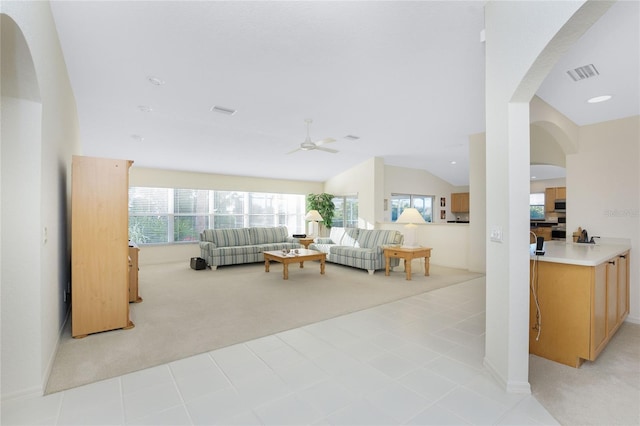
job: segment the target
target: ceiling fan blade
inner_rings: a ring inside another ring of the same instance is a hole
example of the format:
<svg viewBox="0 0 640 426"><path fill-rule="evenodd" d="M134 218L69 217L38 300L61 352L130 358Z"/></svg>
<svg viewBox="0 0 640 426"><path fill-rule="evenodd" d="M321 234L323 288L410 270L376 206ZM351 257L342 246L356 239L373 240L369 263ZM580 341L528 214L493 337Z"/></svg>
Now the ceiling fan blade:
<svg viewBox="0 0 640 426"><path fill-rule="evenodd" d="M337 153L340 151L333 149L327 148L319 146L316 146L315 150L319 150L331 153Z"/></svg>
<svg viewBox="0 0 640 426"><path fill-rule="evenodd" d="M299 147L285 154L288 155L294 153L301 150L301 148Z"/></svg>
<svg viewBox="0 0 640 426"><path fill-rule="evenodd" d="M325 139L315 142L315 145L318 146L323 145L329 143L335 142L336 140L332 138L325 138Z"/></svg>

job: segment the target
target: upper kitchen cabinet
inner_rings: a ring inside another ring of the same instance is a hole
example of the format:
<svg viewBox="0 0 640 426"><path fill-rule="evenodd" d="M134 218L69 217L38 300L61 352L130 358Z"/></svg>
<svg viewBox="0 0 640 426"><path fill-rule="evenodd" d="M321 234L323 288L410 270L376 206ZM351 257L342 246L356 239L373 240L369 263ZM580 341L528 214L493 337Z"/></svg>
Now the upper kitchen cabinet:
<svg viewBox="0 0 640 426"><path fill-rule="evenodd" d="M451 193L451 213L468 213L470 209L469 206L469 193L468 192L464 193Z"/></svg>
<svg viewBox="0 0 640 426"><path fill-rule="evenodd" d="M566 187L550 187L545 189L545 212L552 212L556 210L556 200L566 200Z"/></svg>

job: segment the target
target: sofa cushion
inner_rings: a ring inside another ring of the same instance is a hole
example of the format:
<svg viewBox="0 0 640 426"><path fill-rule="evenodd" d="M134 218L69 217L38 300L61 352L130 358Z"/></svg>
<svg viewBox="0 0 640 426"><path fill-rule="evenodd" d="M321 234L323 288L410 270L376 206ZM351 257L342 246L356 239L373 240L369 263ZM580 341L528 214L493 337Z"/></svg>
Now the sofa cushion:
<svg viewBox="0 0 640 426"><path fill-rule="evenodd" d="M356 228L346 228L345 232L343 236L342 241L340 245L344 246L355 247L359 247L359 244L357 240L359 233L360 229Z"/></svg>
<svg viewBox="0 0 640 426"><path fill-rule="evenodd" d="M282 226L276 227L259 227L249 228L249 231L251 240L251 244L267 244L276 243L287 242L288 231L286 227Z"/></svg>
<svg viewBox="0 0 640 426"><path fill-rule="evenodd" d="M333 243L337 245L355 247L357 242L357 237L360 231L358 228L354 228L332 227L330 231L330 238Z"/></svg>
<svg viewBox="0 0 640 426"><path fill-rule="evenodd" d="M258 247L256 246L231 246L229 247L225 247L219 248L213 251L213 257L217 257L234 256L240 257L251 254L260 253L263 251Z"/></svg>
<svg viewBox="0 0 640 426"><path fill-rule="evenodd" d="M374 248L385 245L400 244L402 235L398 231L392 230L373 230L361 229L358 235L357 240L359 247L364 248Z"/></svg>
<svg viewBox="0 0 640 426"><path fill-rule="evenodd" d="M379 257L379 253L375 250L363 248L359 248L342 246L335 246L330 248L330 252L335 262L340 263L340 259L347 258L352 258L366 260L375 260Z"/></svg>
<svg viewBox="0 0 640 426"><path fill-rule="evenodd" d="M251 245L251 241L248 228L233 228L231 229L215 229L211 230L212 238L214 243L218 248L223 247L229 247Z"/></svg>

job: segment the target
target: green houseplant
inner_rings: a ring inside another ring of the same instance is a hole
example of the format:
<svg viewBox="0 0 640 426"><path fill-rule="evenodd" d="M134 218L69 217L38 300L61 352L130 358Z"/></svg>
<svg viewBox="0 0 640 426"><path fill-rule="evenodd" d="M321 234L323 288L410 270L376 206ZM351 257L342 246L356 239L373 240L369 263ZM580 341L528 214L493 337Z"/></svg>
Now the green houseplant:
<svg viewBox="0 0 640 426"><path fill-rule="evenodd" d="M332 224L332 220L334 215L335 206L333 202L334 195L326 193L322 193L320 194L308 194L306 197L306 206L307 212L311 210L316 210L319 212L323 219L322 225L327 228L331 228Z"/></svg>

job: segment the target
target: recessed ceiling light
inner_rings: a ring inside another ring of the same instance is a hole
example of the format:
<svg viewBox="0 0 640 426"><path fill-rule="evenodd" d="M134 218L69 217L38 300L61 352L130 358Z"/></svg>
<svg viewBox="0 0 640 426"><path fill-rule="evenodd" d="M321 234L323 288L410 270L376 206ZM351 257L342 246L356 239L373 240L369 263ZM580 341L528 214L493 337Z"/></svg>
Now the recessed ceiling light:
<svg viewBox="0 0 640 426"><path fill-rule="evenodd" d="M237 111L234 109L218 106L212 106L210 110L214 112L216 112L228 115L234 115Z"/></svg>
<svg viewBox="0 0 640 426"><path fill-rule="evenodd" d="M164 85L165 83L165 81L157 77L153 76L148 76L147 79L151 84L158 86Z"/></svg>
<svg viewBox="0 0 640 426"><path fill-rule="evenodd" d="M598 96L591 98L586 101L589 103L597 103L607 101L611 99L612 97L612 95L601 95L603 96Z"/></svg>
<svg viewBox="0 0 640 426"><path fill-rule="evenodd" d="M453 165L457 164L458 163L454 160L449 163Z"/></svg>
<svg viewBox="0 0 640 426"><path fill-rule="evenodd" d="M138 108L141 112L152 112L153 110L150 106L146 105L139 105Z"/></svg>
<svg viewBox="0 0 640 426"><path fill-rule="evenodd" d="M536 179L536 176L531 176L531 179Z"/></svg>
<svg viewBox="0 0 640 426"><path fill-rule="evenodd" d="M347 135L343 138L348 139L354 141L360 139L360 137L359 136L348 134L350 135Z"/></svg>
<svg viewBox="0 0 640 426"><path fill-rule="evenodd" d="M131 137L133 139L139 142L143 142L144 141L144 137L140 135L136 134L132 134Z"/></svg>

